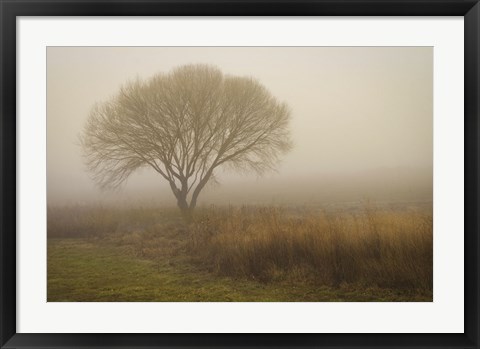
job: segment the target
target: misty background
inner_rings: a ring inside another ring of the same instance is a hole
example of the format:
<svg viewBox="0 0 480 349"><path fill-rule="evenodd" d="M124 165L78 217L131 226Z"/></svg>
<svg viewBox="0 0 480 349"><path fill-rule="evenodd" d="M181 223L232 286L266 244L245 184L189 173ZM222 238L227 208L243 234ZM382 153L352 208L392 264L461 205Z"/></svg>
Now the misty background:
<svg viewBox="0 0 480 349"><path fill-rule="evenodd" d="M78 138L94 103L104 101L114 96L125 82L139 77L143 79L185 64L210 64L218 66L225 74L255 77L280 101L286 102L292 109L291 129L294 148L282 160L277 171L261 176L219 170L215 173L221 184L208 185L199 197L199 204L290 204L342 203L368 199L383 202L432 202L433 177L433 48L429 47L47 47L47 199L49 205L100 202L139 202L175 206L176 202L166 181L154 171L146 168L133 174L121 191L103 193L94 184L84 164Z"/></svg>

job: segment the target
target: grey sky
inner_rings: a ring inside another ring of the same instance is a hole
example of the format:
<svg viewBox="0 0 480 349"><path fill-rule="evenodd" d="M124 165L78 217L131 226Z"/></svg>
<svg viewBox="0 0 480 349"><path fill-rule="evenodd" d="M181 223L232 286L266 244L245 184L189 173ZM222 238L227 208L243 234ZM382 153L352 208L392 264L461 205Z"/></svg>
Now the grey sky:
<svg viewBox="0 0 480 349"><path fill-rule="evenodd" d="M165 72L182 64L203 63L217 65L224 73L255 77L280 100L289 104L292 110L292 136L295 147L283 160L277 173L268 174L262 179L248 176L241 179L244 183L324 175L353 175L383 168L431 168L433 147L433 49L429 47L269 47L260 48L214 47L191 48L171 47L159 48L137 47L114 48L50 47L47 51L47 171L49 201L60 198L73 202L87 193L99 198L103 196L94 186L83 164L77 138L94 103L103 101L115 94L123 83L136 77L147 78L158 72ZM125 190L146 189L153 191L166 187L161 178L152 172L145 170L129 180ZM239 179L238 174L220 173L218 178L225 183Z"/></svg>

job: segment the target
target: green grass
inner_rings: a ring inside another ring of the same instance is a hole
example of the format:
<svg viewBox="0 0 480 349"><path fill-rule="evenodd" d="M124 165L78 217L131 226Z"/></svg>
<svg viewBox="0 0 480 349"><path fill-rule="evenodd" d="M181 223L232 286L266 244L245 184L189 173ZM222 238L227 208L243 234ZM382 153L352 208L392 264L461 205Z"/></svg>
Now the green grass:
<svg viewBox="0 0 480 349"><path fill-rule="evenodd" d="M315 301L319 302L338 301L432 301L432 294L418 292L342 285L336 288L308 283L299 283L283 281L265 283L258 281L239 278L222 277L202 269L191 262L186 255L163 256L154 261L140 258L134 255L124 246L112 245L98 239L75 238L67 239L50 239L48 243L48 302L68 301L73 302L83 301L88 302L183 301L189 302L206 301L255 301L259 302L276 301Z"/></svg>

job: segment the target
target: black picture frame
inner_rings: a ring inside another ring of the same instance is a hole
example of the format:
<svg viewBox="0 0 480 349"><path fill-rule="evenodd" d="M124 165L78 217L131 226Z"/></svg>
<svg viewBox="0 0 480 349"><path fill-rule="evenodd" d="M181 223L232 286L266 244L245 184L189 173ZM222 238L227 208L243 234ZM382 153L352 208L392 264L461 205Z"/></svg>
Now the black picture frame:
<svg viewBox="0 0 480 349"><path fill-rule="evenodd" d="M205 347L228 348L300 347L345 348L369 347L384 348L479 348L479 289L478 188L479 115L480 5L477 0L373 0L298 0L244 0L140 0L85 1L73 0L31 0L24 1L0 0L1 26L1 77L0 92L1 171L0 175L1 213L0 251L1 255L0 316L0 348L75 348L79 347L112 348L186 348ZM465 329L463 334L237 334L39 334L16 333L16 174L16 16L154 16L260 16L406 16L464 16L465 72L464 81L465 169L465 236L465 300L464 319Z"/></svg>

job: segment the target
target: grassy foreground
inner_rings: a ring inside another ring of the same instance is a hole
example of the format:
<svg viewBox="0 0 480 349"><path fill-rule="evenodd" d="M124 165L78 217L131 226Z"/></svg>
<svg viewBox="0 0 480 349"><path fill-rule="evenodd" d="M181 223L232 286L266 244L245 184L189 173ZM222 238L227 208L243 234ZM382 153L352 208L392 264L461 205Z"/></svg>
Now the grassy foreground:
<svg viewBox="0 0 480 349"><path fill-rule="evenodd" d="M365 287L361 288L344 285L336 288L305 283L282 282L266 283L250 280L221 277L192 265L185 257L165 257L156 261L137 258L129 253L127 249L117 246L111 247L102 242L84 238L64 239L48 239L48 302L70 301L103 302L115 302L184 301L188 302L205 301L254 301L258 302L275 301L307 301L431 301L431 294L417 292Z"/></svg>
<svg viewBox="0 0 480 349"><path fill-rule="evenodd" d="M198 210L194 222L186 225L175 209L74 206L48 209L48 301L432 301L433 276L432 216L430 210L409 207L379 208L368 206L350 209L345 207L332 211L307 208L246 206L242 207L212 207Z"/></svg>

